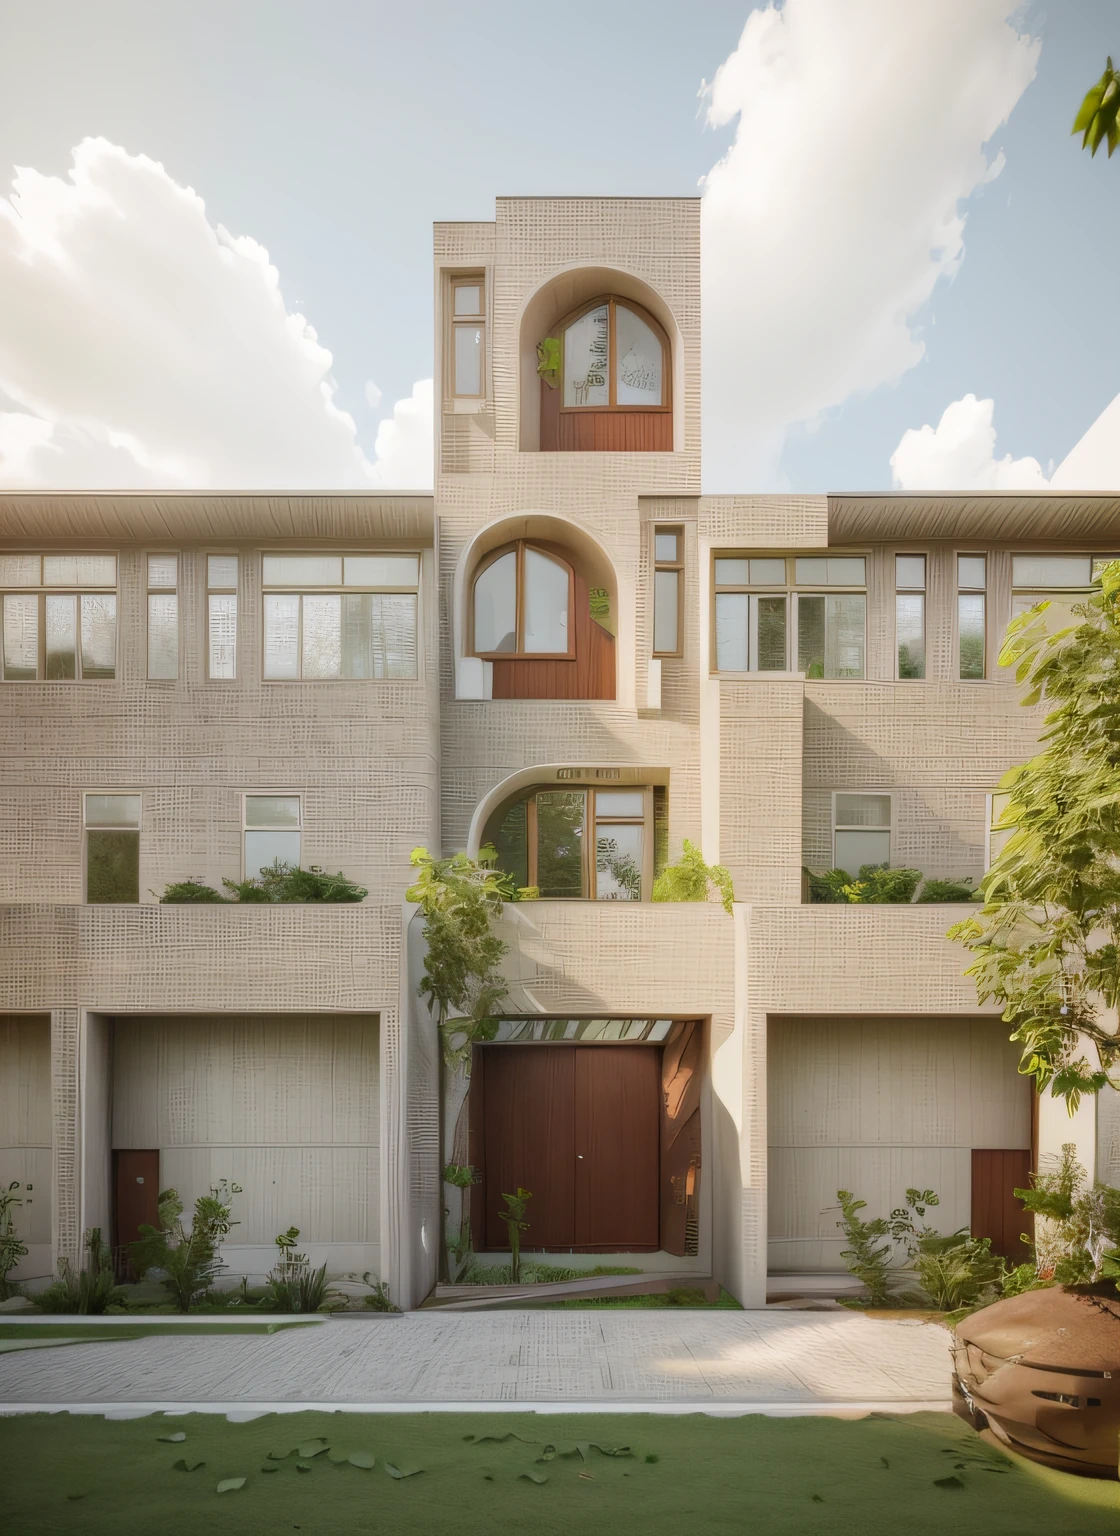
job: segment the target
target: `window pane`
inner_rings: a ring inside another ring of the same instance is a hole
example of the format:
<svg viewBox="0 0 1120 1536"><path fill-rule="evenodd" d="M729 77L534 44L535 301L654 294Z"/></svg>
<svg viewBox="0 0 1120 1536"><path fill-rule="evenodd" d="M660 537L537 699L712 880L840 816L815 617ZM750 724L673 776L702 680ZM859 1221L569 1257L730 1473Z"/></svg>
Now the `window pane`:
<svg viewBox="0 0 1120 1536"><path fill-rule="evenodd" d="M236 675L237 597L235 593L212 593L208 600L208 638L209 678L218 680L233 679Z"/></svg>
<svg viewBox="0 0 1120 1536"><path fill-rule="evenodd" d="M142 796L134 794L86 794L84 802L85 824L89 827L122 827L139 828Z"/></svg>
<svg viewBox="0 0 1120 1536"><path fill-rule="evenodd" d="M48 679L73 679L76 675L76 598L72 596L57 596L47 595L46 600L46 675Z"/></svg>
<svg viewBox="0 0 1120 1536"><path fill-rule="evenodd" d="M566 654L568 650L568 628L570 576L567 567L531 548L526 548L524 559L524 649L526 653Z"/></svg>
<svg viewBox="0 0 1120 1536"><path fill-rule="evenodd" d="M43 585L64 586L86 585L111 587L116 585L116 555L87 555L56 554L43 556Z"/></svg>
<svg viewBox="0 0 1120 1536"><path fill-rule="evenodd" d="M454 361L454 394L458 396L480 396L482 392L482 353L483 331L481 326L459 324L453 328Z"/></svg>
<svg viewBox="0 0 1120 1536"><path fill-rule="evenodd" d="M520 801L509 808L503 818L493 841L497 854L497 867L512 877L518 887L527 887L528 881L527 808L526 801Z"/></svg>
<svg viewBox="0 0 1120 1536"><path fill-rule="evenodd" d="M28 680L37 678L38 657L39 599L37 595L20 595L8 594L3 599L3 613L4 677L9 680Z"/></svg>
<svg viewBox="0 0 1120 1536"><path fill-rule="evenodd" d="M516 651L516 552L511 550L486 567L476 578L474 586L474 649L480 653Z"/></svg>
<svg viewBox="0 0 1120 1536"><path fill-rule="evenodd" d="M155 593L148 596L148 679L166 680L175 679L178 674L178 644L177 593Z"/></svg>
<svg viewBox="0 0 1120 1536"><path fill-rule="evenodd" d="M896 560L896 586L905 589L925 589L925 555L897 555Z"/></svg>
<svg viewBox="0 0 1120 1536"><path fill-rule="evenodd" d="M372 674L374 678L413 679L417 677L417 597L413 594L375 594L370 597L371 614Z"/></svg>
<svg viewBox="0 0 1120 1536"><path fill-rule="evenodd" d="M747 559L724 558L716 558L715 563L715 580L717 585L735 586L748 584L749 576L749 563Z"/></svg>
<svg viewBox="0 0 1120 1536"><path fill-rule="evenodd" d="M835 866L855 876L862 866L888 864L890 856L890 831L836 831L835 836Z"/></svg>
<svg viewBox="0 0 1120 1536"><path fill-rule="evenodd" d="M116 622L117 594L82 594L80 599L82 676L88 679L111 678L115 676Z"/></svg>
<svg viewBox="0 0 1120 1536"><path fill-rule="evenodd" d="M481 298L482 290L480 284L455 284L453 288L454 300L454 314L459 315L477 315L481 313Z"/></svg>
<svg viewBox="0 0 1120 1536"><path fill-rule="evenodd" d="M813 585L865 586L865 561L863 557L800 557L795 560L796 582Z"/></svg>
<svg viewBox="0 0 1120 1536"><path fill-rule="evenodd" d="M173 554L160 554L148 556L148 587L153 588L174 588L177 584L177 556Z"/></svg>
<svg viewBox="0 0 1120 1536"><path fill-rule="evenodd" d="M891 799L890 795L844 793L836 795L835 808L835 823L837 827L870 827L889 828L891 817Z"/></svg>
<svg viewBox="0 0 1120 1536"><path fill-rule="evenodd" d="M139 902L139 832L134 830L96 831L87 832L86 900L91 904Z"/></svg>
<svg viewBox="0 0 1120 1536"><path fill-rule="evenodd" d="M278 861L294 869L300 866L300 833L296 831L245 831L245 878L256 878L262 870L268 868Z"/></svg>
<svg viewBox="0 0 1120 1536"><path fill-rule="evenodd" d="M748 670L748 596L744 593L717 593L715 599L716 661L717 670L731 672Z"/></svg>
<svg viewBox="0 0 1120 1536"><path fill-rule="evenodd" d="M0 556L0 586L36 586L40 585L41 569L41 557L37 555L9 554Z"/></svg>
<svg viewBox="0 0 1120 1536"><path fill-rule="evenodd" d="M304 595L302 599L302 667L301 674L304 679L335 679L341 676L341 598L336 595Z"/></svg>
<svg viewBox="0 0 1120 1536"><path fill-rule="evenodd" d="M236 589L238 580L238 555L209 555L207 562L207 576L208 586L212 589Z"/></svg>
<svg viewBox="0 0 1120 1536"><path fill-rule="evenodd" d="M969 594L961 593L958 598L959 676L964 680L984 679L985 671L985 597L981 594Z"/></svg>
<svg viewBox="0 0 1120 1536"><path fill-rule="evenodd" d="M784 558L762 558L749 560L751 585L784 585L786 580L786 562Z"/></svg>
<svg viewBox="0 0 1120 1536"><path fill-rule="evenodd" d="M248 795L245 799L245 826L252 828L298 828L300 824L300 796Z"/></svg>
<svg viewBox="0 0 1120 1536"><path fill-rule="evenodd" d="M786 596L752 596L752 671L786 671L787 664Z"/></svg>
<svg viewBox="0 0 1120 1536"><path fill-rule="evenodd" d="M596 816L600 819L608 816L621 818L632 817L641 817L644 813L644 795L640 790L630 791L596 791Z"/></svg>
<svg viewBox="0 0 1120 1536"><path fill-rule="evenodd" d="M865 617L865 597L861 594L848 596L828 596L824 597L825 611L825 646L824 675L828 678L862 678L864 673Z"/></svg>
<svg viewBox="0 0 1120 1536"><path fill-rule="evenodd" d="M616 404L621 405L660 405L662 401L662 374L663 354L660 338L638 314L618 303L615 310L616 370Z"/></svg>
<svg viewBox="0 0 1120 1536"><path fill-rule="evenodd" d="M341 675L345 678L367 679L373 677L372 637L371 633L372 611L372 594L347 594L341 598Z"/></svg>
<svg viewBox="0 0 1120 1536"><path fill-rule="evenodd" d="M334 555L303 555L265 554L263 558L263 583L267 586L341 586L342 568L342 557Z"/></svg>
<svg viewBox="0 0 1120 1536"><path fill-rule="evenodd" d="M655 561L660 562L676 562L678 558L678 534L674 532L655 532L654 540L655 548Z"/></svg>
<svg viewBox="0 0 1120 1536"><path fill-rule="evenodd" d="M409 554L368 556L346 556L344 563L344 583L349 586L392 586L413 587L418 584L418 556Z"/></svg>
<svg viewBox="0 0 1120 1536"><path fill-rule="evenodd" d="M1087 588L1091 583L1091 556L1027 555L1014 555L1012 561L1012 583L1014 587L1057 588Z"/></svg>
<svg viewBox="0 0 1120 1536"><path fill-rule="evenodd" d="M585 813L585 795L582 791L539 792L536 798L537 826L537 881L542 898L577 898L583 895L582 860L582 842Z"/></svg>
<svg viewBox="0 0 1120 1536"><path fill-rule="evenodd" d="M896 598L896 637L898 661L898 678L903 679L923 679L925 674L924 625L924 594L898 594Z"/></svg>
<svg viewBox="0 0 1120 1536"><path fill-rule="evenodd" d="M655 575L654 606L654 652L675 653L678 649L678 587L680 572L676 570L656 570Z"/></svg>
<svg viewBox="0 0 1120 1536"><path fill-rule="evenodd" d="M1082 598L1068 591L1057 593L1038 592L1012 595L1011 617L1015 618L1044 602L1048 605L1037 617L1041 619L1047 633L1052 634L1064 628L1083 622L1083 616L1074 612L1074 608L1082 606Z"/></svg>
<svg viewBox="0 0 1120 1536"><path fill-rule="evenodd" d="M269 595L265 597L264 675L265 679L293 679L299 677L298 654L299 614L300 598L293 595Z"/></svg>
<svg viewBox="0 0 1120 1536"><path fill-rule="evenodd" d="M599 824L597 828L596 849L596 895L598 900L640 900L644 828L635 824L607 825Z"/></svg>
<svg viewBox="0 0 1120 1536"><path fill-rule="evenodd" d="M565 330L563 341L564 406L604 406L609 405L608 368L608 306L603 305L580 317Z"/></svg>
<svg viewBox="0 0 1120 1536"><path fill-rule="evenodd" d="M984 590L986 586L986 557L974 555L960 555L958 559L958 587L966 589Z"/></svg>

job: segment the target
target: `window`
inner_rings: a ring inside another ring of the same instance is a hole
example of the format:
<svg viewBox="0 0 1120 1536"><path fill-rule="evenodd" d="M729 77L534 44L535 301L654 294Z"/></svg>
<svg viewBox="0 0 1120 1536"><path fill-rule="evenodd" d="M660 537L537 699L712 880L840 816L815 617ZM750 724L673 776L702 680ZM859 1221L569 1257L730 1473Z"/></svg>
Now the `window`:
<svg viewBox="0 0 1120 1536"><path fill-rule="evenodd" d="M263 554L264 617L264 678L270 680L409 679L417 676L417 600L419 557L415 554Z"/></svg>
<svg viewBox="0 0 1120 1536"><path fill-rule="evenodd" d="M1008 792L994 792L988 797L989 809L987 840L987 856L986 864L989 869L1017 829L1016 825L1003 822L1003 818L1012 797Z"/></svg>
<svg viewBox="0 0 1120 1536"><path fill-rule="evenodd" d="M292 869L300 868L301 850L302 802L299 794L245 794L244 799L243 831L244 843L244 875L251 880L278 861Z"/></svg>
<svg viewBox="0 0 1120 1536"><path fill-rule="evenodd" d="M20 554L0 554L0 604L2 608L2 674L4 681L61 680L98 680L115 678L117 607L117 557L113 554Z"/></svg>
<svg viewBox="0 0 1120 1536"><path fill-rule="evenodd" d="M519 886L536 886L542 899L576 899L638 901L651 890L653 854L652 822L653 794L648 788L612 789L540 789L499 813L488 826L486 838L497 848L499 867L512 876Z"/></svg>
<svg viewBox="0 0 1120 1536"><path fill-rule="evenodd" d="M236 677L238 556L234 554L207 555L207 677L212 680L228 680Z"/></svg>
<svg viewBox="0 0 1120 1536"><path fill-rule="evenodd" d="M650 316L636 306L612 297L598 299L560 327L562 410L669 410L669 346L663 333Z"/></svg>
<svg viewBox="0 0 1120 1536"><path fill-rule="evenodd" d="M855 876L863 866L889 865L891 854L891 795L839 792L833 795L833 862L835 866Z"/></svg>
<svg viewBox="0 0 1120 1536"><path fill-rule="evenodd" d="M147 556L147 675L150 680L175 680L178 676L179 641L178 608L178 556L174 554L153 554Z"/></svg>
<svg viewBox="0 0 1120 1536"><path fill-rule="evenodd" d="M717 556L714 563L715 591L714 609L716 670L734 672L802 672L809 678L863 678L865 667L866 574L863 556L745 556Z"/></svg>
<svg viewBox="0 0 1120 1536"><path fill-rule="evenodd" d="M483 274L453 277L450 282L450 341L449 372L450 394L458 398L481 398L485 393L485 287Z"/></svg>
<svg viewBox="0 0 1120 1536"><path fill-rule="evenodd" d="M896 584L896 629L897 675L900 680L921 679L925 678L925 610L926 556L919 554L901 554L895 556Z"/></svg>
<svg viewBox="0 0 1120 1536"><path fill-rule="evenodd" d="M958 554L957 559L958 615L958 669L960 680L983 680L986 671L986 558L983 554Z"/></svg>
<svg viewBox="0 0 1120 1536"><path fill-rule="evenodd" d="M538 547L521 541L490 556L474 577L472 610L473 622L472 651L479 656L570 656L573 652L573 583L571 567L564 560Z"/></svg>
<svg viewBox="0 0 1120 1536"><path fill-rule="evenodd" d="M139 849L142 797L135 793L86 793L82 799L85 835L86 901L93 904L116 903L137 903L139 899Z"/></svg>
<svg viewBox="0 0 1120 1536"><path fill-rule="evenodd" d="M1073 610L1074 606L1084 602L1099 575L1100 568L1115 556L1111 555L1065 554L1016 555L1012 556L1012 619L1044 601L1051 605L1043 615L1046 628L1052 632L1079 621Z"/></svg>
<svg viewBox="0 0 1120 1536"><path fill-rule="evenodd" d="M665 528L655 525L653 533L654 547L654 625L653 652L655 656L680 656L682 649L683 559L683 528Z"/></svg>

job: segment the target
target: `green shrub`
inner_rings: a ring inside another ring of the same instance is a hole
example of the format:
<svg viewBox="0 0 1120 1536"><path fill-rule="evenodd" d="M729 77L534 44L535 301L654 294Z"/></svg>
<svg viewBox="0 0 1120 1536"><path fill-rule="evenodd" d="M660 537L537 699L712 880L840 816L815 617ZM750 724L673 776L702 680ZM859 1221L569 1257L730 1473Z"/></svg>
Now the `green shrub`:
<svg viewBox="0 0 1120 1536"><path fill-rule="evenodd" d="M224 898L217 890L193 878L170 883L159 898L160 904L205 904L224 903Z"/></svg>
<svg viewBox="0 0 1120 1536"><path fill-rule="evenodd" d="M400 1309L391 1301L387 1281L378 1281L372 1284L371 1293L364 1298L364 1308L374 1311L399 1313Z"/></svg>
<svg viewBox="0 0 1120 1536"><path fill-rule="evenodd" d="M232 1196L242 1191L239 1185L222 1180L206 1195L197 1197L191 1229L182 1223L183 1203L174 1189L164 1190L159 1196L157 1226L141 1224L139 1239L130 1244L134 1268L142 1277L150 1271L163 1287L179 1312L185 1313L211 1289L216 1278L225 1268L219 1257L220 1243L235 1223L231 1220Z"/></svg>
<svg viewBox="0 0 1120 1536"><path fill-rule="evenodd" d="M58 1278L34 1298L43 1312L88 1315L104 1314L118 1295L109 1246L103 1242L101 1228L91 1228L84 1233L83 1247L89 1260L75 1273L68 1259L64 1257L58 1260Z"/></svg>
<svg viewBox="0 0 1120 1536"><path fill-rule="evenodd" d="M963 880L941 879L926 879L915 899L917 903L962 903L982 900L981 893L973 889L970 882Z"/></svg>
<svg viewBox="0 0 1120 1536"><path fill-rule="evenodd" d="M667 1302L669 1306L678 1307L695 1307L708 1305L707 1297L703 1289L696 1287L674 1287L667 1292Z"/></svg>
<svg viewBox="0 0 1120 1536"><path fill-rule="evenodd" d="M269 1276L270 1299L265 1302L265 1309L285 1313L309 1313L319 1311L327 1298L326 1263L314 1270L305 1262L300 1265L278 1266Z"/></svg>
<svg viewBox="0 0 1120 1536"><path fill-rule="evenodd" d="M868 1205L849 1191L837 1190L837 1199L842 1218L835 1224L842 1229L848 1245L841 1253L849 1272L863 1284L868 1294L868 1306L879 1307L887 1305L891 1298L891 1263L893 1252L891 1245L877 1240L889 1237L890 1228L886 1218L875 1218L870 1221L863 1220L858 1213Z"/></svg>
<svg viewBox="0 0 1120 1536"><path fill-rule="evenodd" d="M359 885L340 872L333 875L326 873L318 866L292 867L278 860L257 876L238 881L223 879L224 896L213 888L191 878L169 884L159 899L162 904L203 904L226 903L249 904L286 903L307 904L360 903L368 894L368 889Z"/></svg>
<svg viewBox="0 0 1120 1536"><path fill-rule="evenodd" d="M653 885L652 898L653 902L706 902L716 895L729 915L732 911L734 895L731 874L722 865L708 866L704 860L701 852L690 840L684 839L680 861L665 867L657 877Z"/></svg>
<svg viewBox="0 0 1120 1536"><path fill-rule="evenodd" d="M975 1238L965 1231L952 1234L945 1238L930 1236L920 1237L913 1263L923 1293L935 1309L949 1313L964 1308L972 1310L986 1305L1000 1297L1006 1268L1003 1258L991 1253L991 1239Z"/></svg>
<svg viewBox="0 0 1120 1536"><path fill-rule="evenodd" d="M26 1201L16 1193L22 1186L19 1181L11 1181L6 1189L0 1189L0 1301L18 1293L18 1289L7 1278L10 1272L28 1254L28 1249L18 1238L15 1231L15 1209L25 1203L30 1204L30 1199ZM31 1193L33 1186L28 1184L26 1192Z"/></svg>
<svg viewBox="0 0 1120 1536"><path fill-rule="evenodd" d="M923 878L920 871L904 868L893 868L886 865L865 865L860 867L857 878L853 880L847 872L838 868L822 872L803 870L808 882L810 904L909 904Z"/></svg>

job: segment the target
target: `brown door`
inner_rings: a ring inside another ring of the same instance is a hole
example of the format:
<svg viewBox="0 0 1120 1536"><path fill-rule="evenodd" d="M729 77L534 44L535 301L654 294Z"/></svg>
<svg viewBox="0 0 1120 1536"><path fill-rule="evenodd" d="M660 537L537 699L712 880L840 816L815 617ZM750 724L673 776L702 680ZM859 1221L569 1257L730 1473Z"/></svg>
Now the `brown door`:
<svg viewBox="0 0 1120 1536"><path fill-rule="evenodd" d="M474 1160L483 1172L474 1205L473 1225L484 1249L507 1249L507 1229L497 1213L505 1208L500 1195L521 1186L532 1191L522 1243L525 1249L635 1250L659 1247L660 1051L640 1046L528 1046L482 1047L475 1052L471 1087Z"/></svg>
<svg viewBox="0 0 1120 1536"><path fill-rule="evenodd" d="M113 1153L115 1167L114 1246L126 1245L138 1238L140 1224L155 1225L158 1214L159 1175L159 1150L119 1150Z"/></svg>
<svg viewBox="0 0 1120 1536"><path fill-rule="evenodd" d="M973 1237L990 1237L992 1251L1017 1263L1027 1259L1027 1251L1020 1240L1021 1234L1030 1232L1030 1218L1014 1195L1014 1189L1029 1187L1031 1155L1028 1149L973 1149L971 1173L971 1232Z"/></svg>

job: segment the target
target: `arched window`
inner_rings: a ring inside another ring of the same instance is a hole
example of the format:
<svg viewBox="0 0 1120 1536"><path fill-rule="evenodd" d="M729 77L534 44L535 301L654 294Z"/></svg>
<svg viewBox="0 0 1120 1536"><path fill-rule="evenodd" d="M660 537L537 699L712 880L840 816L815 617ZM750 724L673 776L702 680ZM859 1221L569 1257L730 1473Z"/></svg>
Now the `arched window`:
<svg viewBox="0 0 1120 1536"><path fill-rule="evenodd" d="M561 330L560 365L563 409L668 409L669 349L665 335L645 312L625 301L611 297L595 301L564 324Z"/></svg>
<svg viewBox="0 0 1120 1536"><path fill-rule="evenodd" d="M571 657L574 653L573 572L564 559L522 540L492 555L474 577L472 600L472 652L483 657Z"/></svg>
<svg viewBox="0 0 1120 1536"><path fill-rule="evenodd" d="M643 785L608 789L543 787L533 790L497 811L489 820L483 837L497 852L497 866L520 887L534 888L542 899L586 899L602 901L637 901L650 898L654 868L654 799L659 792Z"/></svg>

